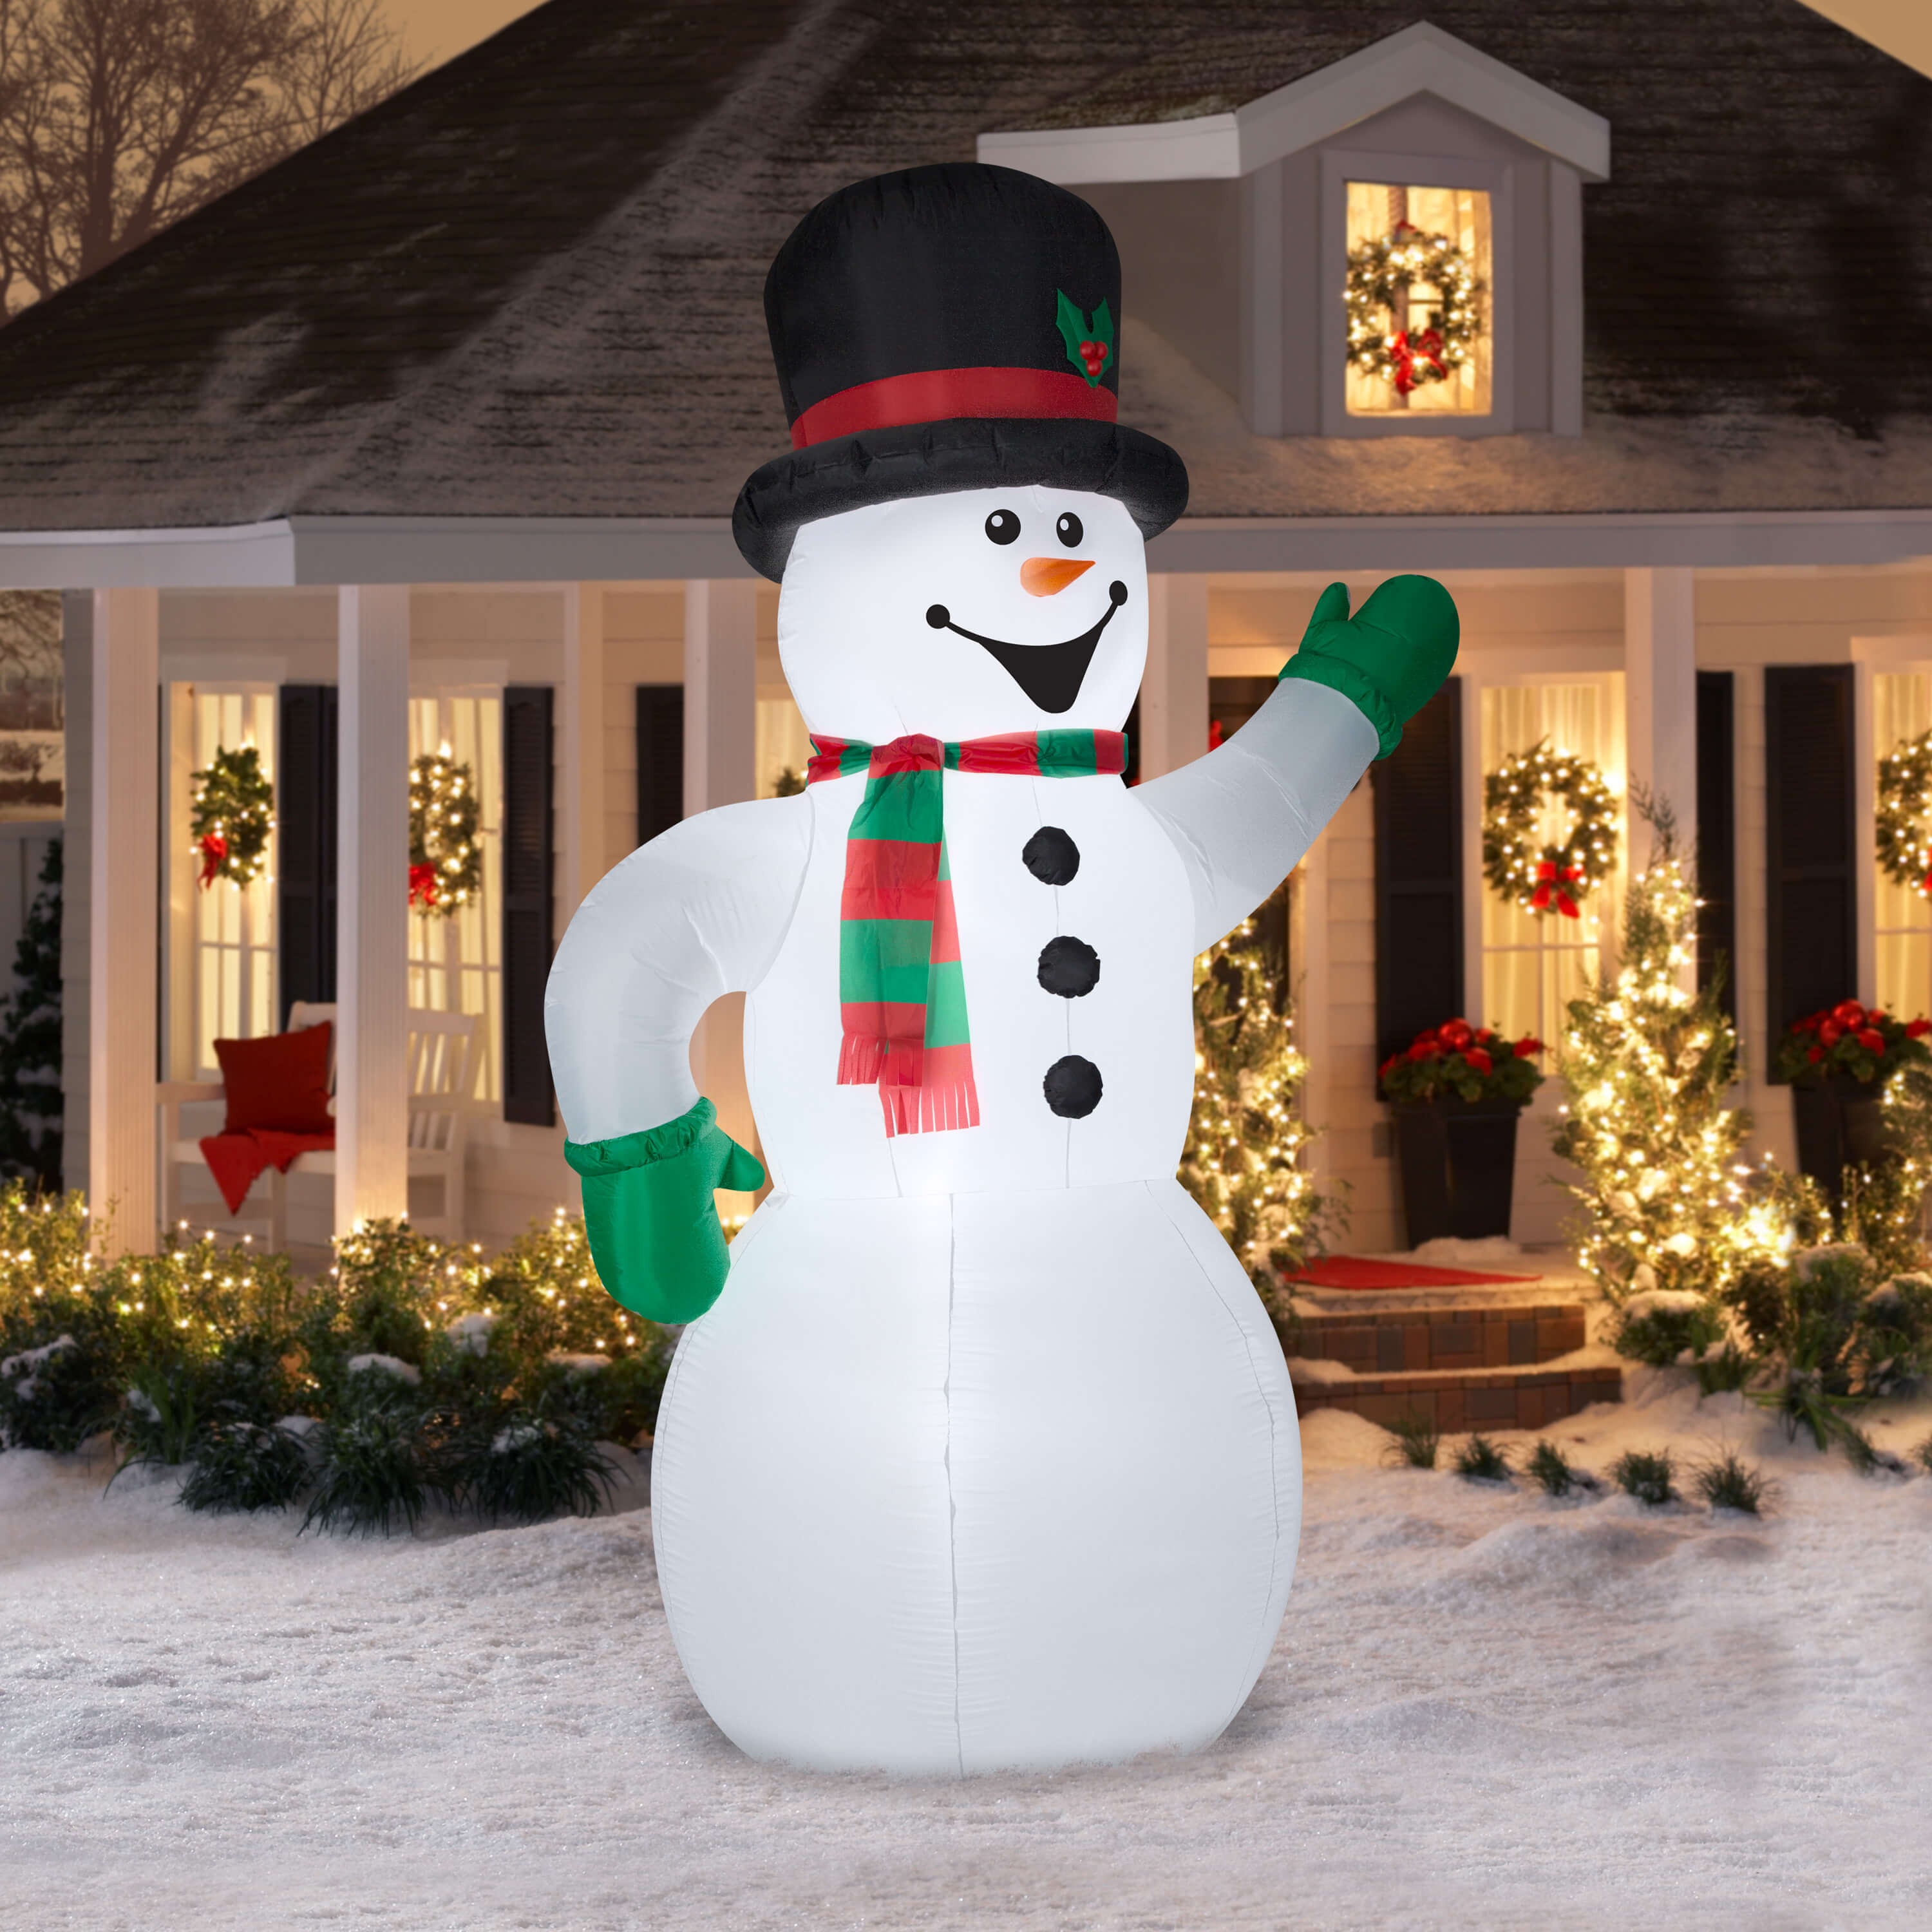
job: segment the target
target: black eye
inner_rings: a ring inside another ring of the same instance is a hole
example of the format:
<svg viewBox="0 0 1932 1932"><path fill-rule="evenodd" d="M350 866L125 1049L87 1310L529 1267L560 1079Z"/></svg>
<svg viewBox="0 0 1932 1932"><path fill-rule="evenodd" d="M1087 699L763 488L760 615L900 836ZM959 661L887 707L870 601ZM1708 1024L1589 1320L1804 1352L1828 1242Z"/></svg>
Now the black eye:
<svg viewBox="0 0 1932 1932"><path fill-rule="evenodd" d="M1056 527L1056 532L1061 544L1070 549L1078 546L1084 537L1084 526L1079 517L1071 512L1066 512L1059 518Z"/></svg>
<svg viewBox="0 0 1932 1932"><path fill-rule="evenodd" d="M992 542L1003 545L1012 544L1018 538L1021 529L1020 520L1013 512L1003 508L996 510L989 514L985 524L986 534Z"/></svg>

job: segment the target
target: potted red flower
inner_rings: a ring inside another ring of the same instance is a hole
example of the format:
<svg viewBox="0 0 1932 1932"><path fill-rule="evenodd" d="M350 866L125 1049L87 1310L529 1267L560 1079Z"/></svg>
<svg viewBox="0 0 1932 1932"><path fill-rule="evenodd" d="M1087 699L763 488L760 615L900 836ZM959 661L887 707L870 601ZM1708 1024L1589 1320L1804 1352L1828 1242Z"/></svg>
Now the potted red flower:
<svg viewBox="0 0 1932 1932"><path fill-rule="evenodd" d="M1818 1180L1837 1204L1842 1204L1844 1168L1874 1162L1886 1148L1881 1099L1888 1080L1903 1065L1932 1062L1932 1050L1925 1044L1932 1021L1922 1017L1904 1023L1880 1009L1868 1009L1856 1000L1846 1000L1795 1022L1780 1044L1778 1074L1792 1086L1800 1170Z"/></svg>
<svg viewBox="0 0 1932 1932"><path fill-rule="evenodd" d="M1444 1235L1471 1239L1510 1232L1516 1126L1520 1113L1544 1077L1534 1061L1544 1045L1530 1036L1513 1040L1459 1018L1418 1034L1408 1048L1386 1060L1379 1070L1380 1086L1394 1112L1408 1237L1412 1246Z"/></svg>

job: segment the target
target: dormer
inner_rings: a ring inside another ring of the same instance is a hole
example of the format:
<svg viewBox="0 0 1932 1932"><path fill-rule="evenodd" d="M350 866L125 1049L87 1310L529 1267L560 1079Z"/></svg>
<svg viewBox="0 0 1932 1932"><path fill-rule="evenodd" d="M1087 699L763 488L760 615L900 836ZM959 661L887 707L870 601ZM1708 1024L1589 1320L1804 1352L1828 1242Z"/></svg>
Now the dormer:
<svg viewBox="0 0 1932 1932"><path fill-rule="evenodd" d="M1609 178L1610 129L1605 119L1425 22L1223 112L982 135L978 157L1070 186L1101 210L1122 254L1128 308L1234 397L1255 434L1334 437L1582 431L1582 184ZM1109 104L1133 90L1131 75L1109 85Z"/></svg>

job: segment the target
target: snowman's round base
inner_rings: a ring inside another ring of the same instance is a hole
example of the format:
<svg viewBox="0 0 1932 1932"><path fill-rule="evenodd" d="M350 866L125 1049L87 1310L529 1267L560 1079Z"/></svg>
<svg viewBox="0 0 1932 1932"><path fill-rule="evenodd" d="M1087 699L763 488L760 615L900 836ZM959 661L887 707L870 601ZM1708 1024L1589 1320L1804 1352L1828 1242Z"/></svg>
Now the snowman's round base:
<svg viewBox="0 0 1932 1932"><path fill-rule="evenodd" d="M831 1201L774 1196L737 1240L726 1293L680 1343L656 1436L652 1496L660 1577L672 1634L694 1688L716 1722L749 1755L815 1768L941 1775L1113 1762L1210 1743L1241 1707L1268 1654L1288 1593L1300 1516L1300 1448L1291 1390L1279 1345L1256 1294L1220 1237L1177 1184L1163 1180L1030 1194Z"/></svg>

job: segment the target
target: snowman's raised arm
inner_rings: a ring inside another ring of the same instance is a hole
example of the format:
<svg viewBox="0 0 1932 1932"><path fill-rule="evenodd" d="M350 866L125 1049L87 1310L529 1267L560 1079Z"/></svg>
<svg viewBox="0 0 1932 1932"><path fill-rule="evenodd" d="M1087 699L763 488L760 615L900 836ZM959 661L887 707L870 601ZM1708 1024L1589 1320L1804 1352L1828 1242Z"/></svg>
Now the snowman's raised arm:
<svg viewBox="0 0 1932 1932"><path fill-rule="evenodd" d="M1335 584L1323 592L1300 646L1262 708L1226 744L1198 760L1138 787L1134 795L1169 834L1190 874L1196 918L1192 950L1203 952L1254 910L1292 870L1372 760L1394 750L1403 724L1436 691L1453 668L1459 636L1458 617L1448 592L1431 579L1406 575L1382 584L1350 620L1346 586Z"/></svg>
<svg viewBox="0 0 1932 1932"><path fill-rule="evenodd" d="M688 1067L689 1042L707 1006L725 993L754 988L776 957L796 906L808 856L812 812L801 796L722 807L682 821L631 855L594 887L571 921L553 966L545 995L545 1027L571 1164L582 1178L587 1233L602 1280L618 1300L657 1321L688 1321L710 1306L724 1280L725 1248L712 1200L714 1188L754 1189L765 1178L759 1163L717 1127L712 1105L699 1096Z"/></svg>

